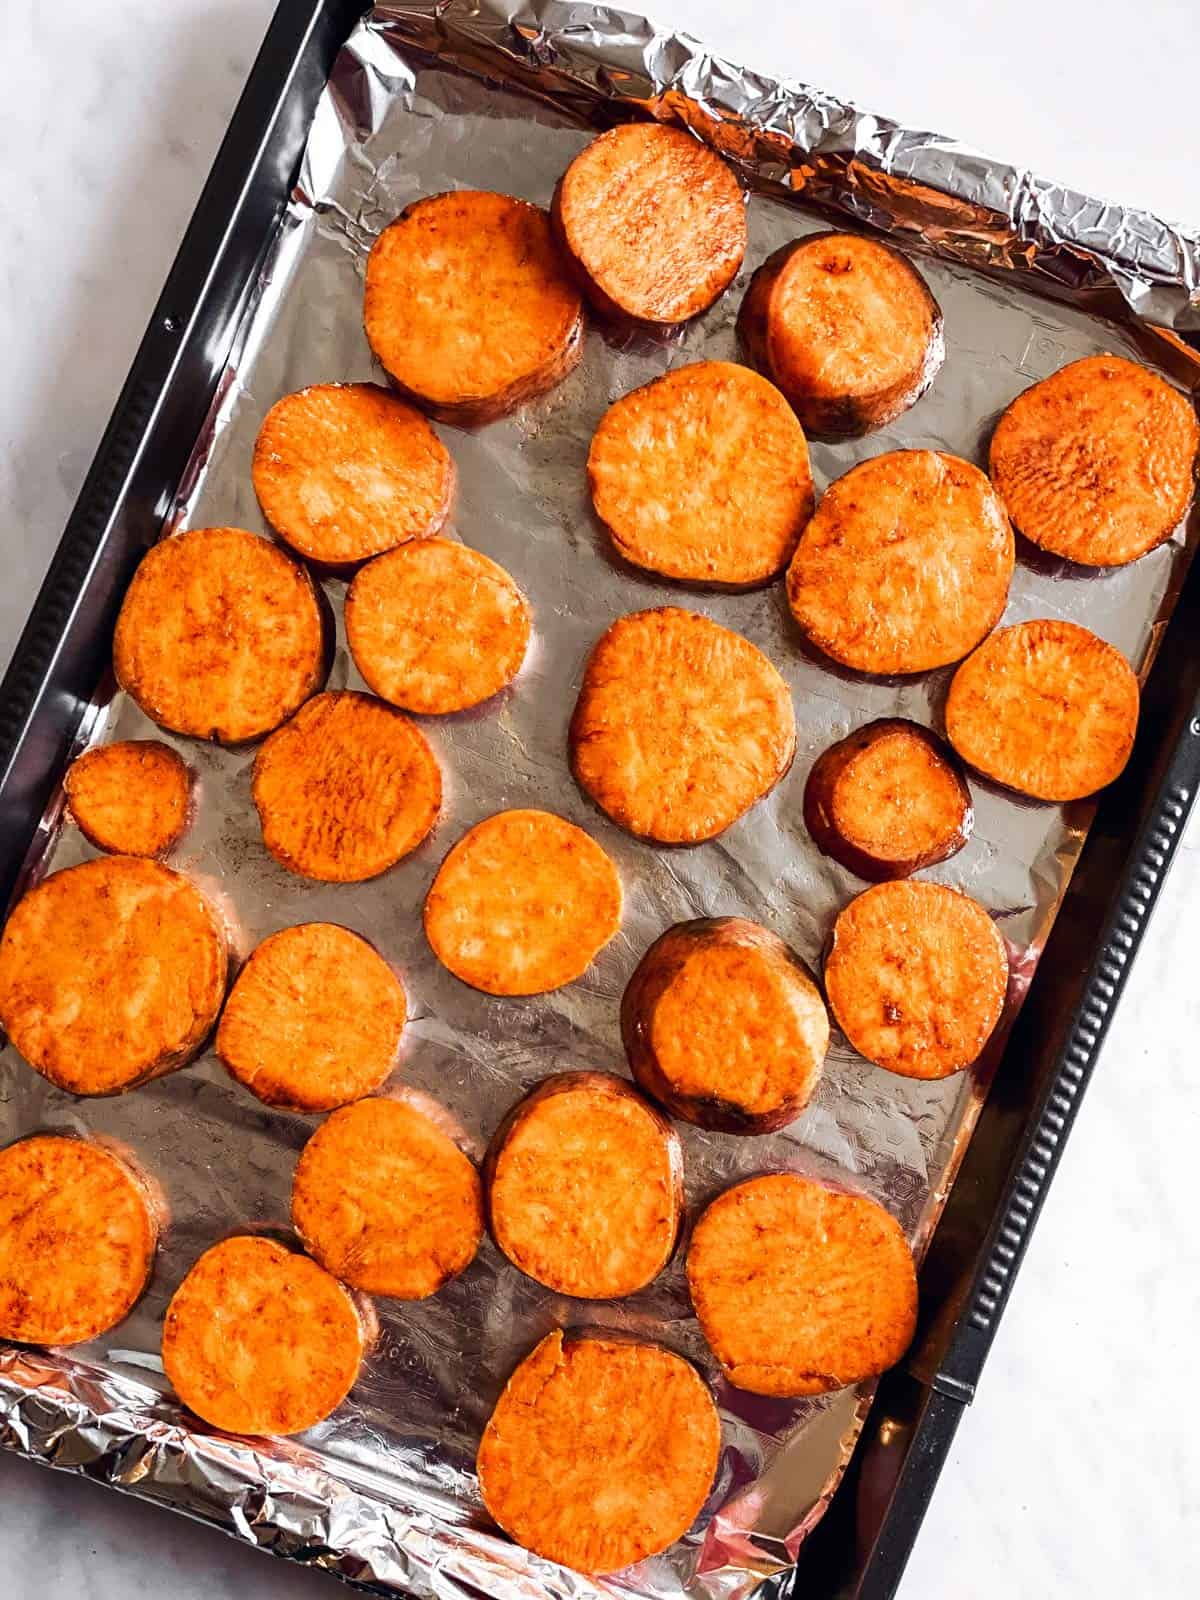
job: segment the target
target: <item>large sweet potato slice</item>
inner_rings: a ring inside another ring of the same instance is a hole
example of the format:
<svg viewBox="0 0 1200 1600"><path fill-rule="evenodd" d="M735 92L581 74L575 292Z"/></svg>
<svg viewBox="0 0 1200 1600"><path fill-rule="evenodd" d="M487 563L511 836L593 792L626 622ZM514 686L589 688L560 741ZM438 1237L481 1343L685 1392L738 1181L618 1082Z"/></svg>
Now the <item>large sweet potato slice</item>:
<svg viewBox="0 0 1200 1600"><path fill-rule="evenodd" d="M99 849L110 853L150 857L162 856L182 837L191 816L192 776L188 766L175 751L155 739L99 745L85 752L70 765L63 781L69 812L87 839Z"/></svg>

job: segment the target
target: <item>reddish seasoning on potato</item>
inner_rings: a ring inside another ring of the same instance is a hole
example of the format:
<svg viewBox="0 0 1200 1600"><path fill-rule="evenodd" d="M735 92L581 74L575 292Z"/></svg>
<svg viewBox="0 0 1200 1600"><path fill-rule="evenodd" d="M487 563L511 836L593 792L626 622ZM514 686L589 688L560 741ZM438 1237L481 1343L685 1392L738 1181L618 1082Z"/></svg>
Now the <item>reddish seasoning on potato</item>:
<svg viewBox="0 0 1200 1600"><path fill-rule="evenodd" d="M174 750L157 740L136 740L97 746L83 753L70 765L63 781L69 812L87 839L99 849L115 854L149 857L163 856L182 836L189 824L192 800L192 776L188 766Z"/></svg>

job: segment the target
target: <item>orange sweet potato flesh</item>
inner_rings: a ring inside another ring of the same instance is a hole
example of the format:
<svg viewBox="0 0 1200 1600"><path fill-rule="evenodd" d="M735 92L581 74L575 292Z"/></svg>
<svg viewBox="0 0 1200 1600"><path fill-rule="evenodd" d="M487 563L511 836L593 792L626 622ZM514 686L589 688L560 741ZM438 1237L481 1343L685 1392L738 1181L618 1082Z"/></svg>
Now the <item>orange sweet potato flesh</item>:
<svg viewBox="0 0 1200 1600"><path fill-rule="evenodd" d="M325 1120L305 1146L295 1169L291 1203L293 1223L306 1248L324 1268L352 1287L376 1295L415 1301L432 1295L473 1261L484 1229L480 1177L469 1159L432 1119L401 1099L369 1098L335 1112Z"/></svg>
<svg viewBox="0 0 1200 1600"><path fill-rule="evenodd" d="M679 1139L665 1119L621 1079L601 1072L560 1073L543 1082L511 1110L493 1138L485 1166L489 1228L497 1245L517 1268L556 1293L591 1299L609 1299L633 1294L657 1277L673 1254L683 1217L683 1159Z"/></svg>
<svg viewBox="0 0 1200 1600"><path fill-rule="evenodd" d="M915 1330L917 1291L913 1257L899 1224L867 1196L842 1192L792 1173L780 1173L752 1179L724 1192L708 1207L694 1228L687 1259L689 1289L701 1330L730 1382L737 1388L765 1395L794 1396L819 1394L877 1375L895 1364L909 1347Z"/></svg>
<svg viewBox="0 0 1200 1600"><path fill-rule="evenodd" d="M145 555L129 588L116 625L113 658L117 680L151 719L175 733L232 744L255 740L283 722L321 685L327 669L327 638L317 595L309 575L273 543L235 527L192 530L163 540Z"/></svg>
<svg viewBox="0 0 1200 1600"><path fill-rule="evenodd" d="M788 599L793 615L813 645L840 664L863 673L884 675L921 673L960 660L994 628L1004 609L1014 565L1014 539L1004 509L986 477L968 462L942 452L906 449L874 457L854 467L828 488L800 541L787 576Z"/></svg>
<svg viewBox="0 0 1200 1600"><path fill-rule="evenodd" d="M37 1135L0 1151L0 1338L47 1345L69 1345L95 1338L123 1320L143 1291L152 1267L157 1239L157 1222L140 1179L121 1161L98 1145L82 1139Z"/></svg>
<svg viewBox="0 0 1200 1600"><path fill-rule="evenodd" d="M1091 795L1120 776L1132 751L1140 711L1137 679L1122 653L1078 624L1052 619L1041 619L999 630L959 667L953 678L946 706L946 731L957 752L971 767L998 783L1040 800L1067 801Z"/></svg>
<svg viewBox="0 0 1200 1600"><path fill-rule="evenodd" d="M641 1087L675 1115L703 1127L734 1133L764 1133L784 1126L799 1114L817 1087L829 1041L829 1024L824 1002L799 957L774 933L746 919L728 917L693 921L673 926L648 949L625 990L621 1013L622 1035L633 1075Z"/></svg>
<svg viewBox="0 0 1200 1600"><path fill-rule="evenodd" d="M204 1421L231 1434L289 1435L315 1425L338 1407L356 1380L366 1344L365 1326L349 1290L314 1261L267 1238L241 1235L229 1238L207 1250L190 1269L166 1310L161 1351L165 1373L183 1404Z"/></svg>
<svg viewBox="0 0 1200 1600"><path fill-rule="evenodd" d="M985 909L967 895L935 883L905 880L881 883L857 896L837 917L824 976L829 1007L851 1045L872 1062L896 1074L939 1080L975 1063L1000 1019L1007 989L1008 963L1005 943Z"/></svg>
<svg viewBox="0 0 1200 1600"><path fill-rule="evenodd" d="M215 1022L225 991L227 954L224 929L203 894L182 875L157 862L131 857L105 857L54 873L25 895L10 916L0 943L0 1022L25 1061L56 1085L74 1095L113 1095L184 1064L197 1052Z"/></svg>
<svg viewBox="0 0 1200 1600"><path fill-rule="evenodd" d="M804 432L778 389L748 369L729 362L706 361L679 368L622 397L606 412L593 438L587 463L592 500L619 553L632 563L671 578L711 586L744 588L767 583L787 566L814 506L813 484Z"/></svg>
<svg viewBox="0 0 1200 1600"><path fill-rule="evenodd" d="M594 307L604 315L659 325L678 324L706 310L735 278L747 247L744 198L734 173L720 157L685 131L657 124L629 124L609 130L592 141L568 167L556 191L552 211L555 227Z"/></svg>
<svg viewBox="0 0 1200 1600"><path fill-rule="evenodd" d="M423 415L396 395L374 383L316 385L285 396L272 406L257 437L252 464L253 484L264 515L277 535L299 555L325 569L341 571L399 545L436 534L449 516L456 481L453 460Z"/></svg>
<svg viewBox="0 0 1200 1600"><path fill-rule="evenodd" d="M216 1052L231 1074L265 1104L305 1113L327 1111L362 1097L380 1086L395 1066L406 1015L405 991L389 966L367 941L344 927L327 923L309 923L280 930L260 943L238 976L225 1007L216 1036Z"/></svg>
<svg viewBox="0 0 1200 1600"><path fill-rule="evenodd" d="M476 1459L480 1490L490 1515L517 1543L549 1559L590 1575L617 1571L667 1548L686 1532L701 1511L715 1476L720 1450L720 1421L708 1388L692 1366L676 1354L653 1345L581 1336L567 1339L557 1330L548 1335L513 1373L485 1429Z"/></svg>
<svg viewBox="0 0 1200 1600"><path fill-rule="evenodd" d="M252 790L268 851L290 872L323 882L357 882L379 875L415 848L431 830L440 809L442 789L440 767L421 731L406 717L373 697L351 690L318 694L263 744L255 761Z"/></svg>
<svg viewBox="0 0 1200 1600"><path fill-rule="evenodd" d="M678 608L667 607L627 615L610 626L589 657L570 729L573 768L580 785L613 820L637 836L673 844L698 843L720 834L774 786L789 768L795 752L795 715L787 685L773 665L751 642L702 616Z"/></svg>
<svg viewBox="0 0 1200 1600"><path fill-rule="evenodd" d="M192 779L188 766L176 752L157 740L119 742L93 747L70 764L64 779L64 789L71 816L89 841L99 849L116 854L151 857L163 856L183 836L191 817Z"/></svg>
<svg viewBox="0 0 1200 1600"><path fill-rule="evenodd" d="M412 204L375 240L366 269L365 328L372 350L398 388L431 416L467 426L491 421L557 384L581 359L583 334L582 302L544 212L525 201L489 192L462 190L427 197Z"/></svg>
<svg viewBox="0 0 1200 1600"><path fill-rule="evenodd" d="M990 446L990 474L1016 528L1040 548L1080 564L1108 568L1134 561L1164 541L1182 522L1193 497L1200 426L1193 404L1158 376L1138 365L1110 354L1076 361L1021 393L1000 418Z"/></svg>

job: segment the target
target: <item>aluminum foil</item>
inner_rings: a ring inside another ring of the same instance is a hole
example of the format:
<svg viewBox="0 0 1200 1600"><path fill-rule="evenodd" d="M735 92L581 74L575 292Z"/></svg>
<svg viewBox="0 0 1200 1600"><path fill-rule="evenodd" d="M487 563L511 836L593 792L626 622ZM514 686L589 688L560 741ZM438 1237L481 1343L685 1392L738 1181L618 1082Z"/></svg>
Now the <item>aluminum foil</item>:
<svg viewBox="0 0 1200 1600"><path fill-rule="evenodd" d="M252 440L270 404L305 383L377 377L361 328L362 271L373 237L412 198L456 186L490 187L546 204L560 171L598 127L632 113L683 121L733 159L747 184L750 246L740 279L709 313L675 336L589 334L583 363L558 389L510 419L474 432L440 429L460 470L454 532L512 570L534 604L536 643L512 690L477 711L423 722L447 776L444 813L430 840L383 878L357 886L316 885L289 875L265 854L248 789L252 754L172 741L200 774L199 818L173 858L227 908L244 953L270 931L305 919L339 920L371 937L403 973L412 1012L397 1078L432 1095L457 1116L477 1154L509 1105L545 1075L573 1068L623 1069L617 1005L639 955L669 923L701 915L742 914L773 927L815 966L836 912L863 884L816 852L801 821L802 789L815 756L862 721L894 714L937 724L948 672L911 681L855 679L802 649L779 586L739 596L685 591L615 563L588 504L583 466L592 429L612 399L670 367L703 357L736 358L734 318L750 273L774 247L841 214L912 244L945 315L948 360L928 396L892 426L861 441L813 448L819 486L867 456L898 446L934 446L980 461L997 414L1026 385L1095 350L1153 356L1194 387L1200 361L1177 336L1200 325L1198 238L991 163L939 138L897 128L811 90L751 76L636 18L575 5L442 2L378 8L350 37L319 105L295 191L269 252L201 439L164 529L227 523L265 531L249 480ZM198 1253L231 1230L286 1226L292 1165L316 1120L267 1110L231 1081L212 1055L119 1099L73 1101L36 1076L10 1049L0 1056L0 1143L36 1129L68 1129L121 1139L164 1187L171 1212L151 1286L132 1316L102 1340L66 1354L0 1348L0 1441L203 1518L248 1541L389 1592L555 1600L615 1591L738 1599L787 1566L835 1487L870 1401L869 1387L793 1402L746 1395L723 1383L691 1319L680 1259L647 1291L617 1304L568 1302L523 1279L488 1243L466 1274L427 1303L381 1303L381 1335L347 1404L300 1440L243 1442L216 1435L182 1414L165 1387L157 1348L164 1305ZM477 1438L510 1367L554 1324L630 1329L686 1353L713 1380L725 1438L717 1482L695 1529L670 1551L611 1580L587 1580L514 1548L488 1525L471 1470ZM767 652L792 685L800 734L796 764L776 790L716 842L661 852L618 831L575 789L566 764L566 728L588 650L613 616L662 603L687 605L745 634ZM512 804L550 808L587 827L617 860L627 892L624 928L581 981L544 998L500 1001L465 988L436 963L420 932L420 905L438 862L469 825ZM797 1122L774 1136L740 1139L683 1128L690 1209L739 1177L780 1166L856 1184L890 1208L919 1250L935 1222L1000 1050L973 1072L939 1084L908 1081L871 1067L835 1038L819 1094ZM968 890L992 911L1013 952L1010 1016L1024 993L1092 812L1025 804L975 783L976 831L966 850L929 875ZM1051 614L1082 620L1146 669L1199 526L1132 566L1101 576L1027 556L1018 565L1006 621ZM111 684L101 687L80 738L147 737L157 732ZM58 800L43 821L29 872L62 867L91 854ZM331 685L359 684L340 631ZM339 619L343 584L325 583Z"/></svg>

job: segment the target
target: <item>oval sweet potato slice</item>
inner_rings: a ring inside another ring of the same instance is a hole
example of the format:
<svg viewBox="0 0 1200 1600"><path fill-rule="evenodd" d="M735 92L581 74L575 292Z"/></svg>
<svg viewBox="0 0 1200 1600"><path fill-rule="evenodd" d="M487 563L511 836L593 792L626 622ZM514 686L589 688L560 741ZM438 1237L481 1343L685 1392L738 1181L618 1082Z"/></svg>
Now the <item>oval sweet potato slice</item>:
<svg viewBox="0 0 1200 1600"><path fill-rule="evenodd" d="M1136 678L1124 656L1114 647L1078 624L1055 619L1040 619L999 630L959 667L952 680L946 707L946 733L958 753L975 770L1005 786L1041 800L1066 801L1090 796L1116 779L1123 770L1133 749L1139 713L1139 691Z"/></svg>
<svg viewBox="0 0 1200 1600"><path fill-rule="evenodd" d="M152 1269L157 1239L156 1219L141 1181L124 1163L97 1144L82 1139L41 1135L23 1139L0 1152L0 1338L46 1345L71 1345L95 1338L123 1320L142 1293Z"/></svg>
<svg viewBox="0 0 1200 1600"><path fill-rule="evenodd" d="M327 882L357 882L377 876L413 850L429 833L440 810L442 788L439 764L420 730L407 717L372 697L352 690L318 694L262 745L254 765L252 792L267 849L284 868L300 876Z"/></svg>
<svg viewBox="0 0 1200 1600"><path fill-rule="evenodd" d="M384 699L408 711L427 714L450 713L478 705L495 695L515 677L524 659L531 632L531 612L524 596L508 572L480 552L449 540L429 539L388 553L362 568L348 589L345 605L346 636L355 664L370 688Z"/></svg>
<svg viewBox="0 0 1200 1600"><path fill-rule="evenodd" d="M749 1180L726 1191L710 1204L694 1228L687 1259L689 1289L701 1330L730 1382L737 1388L765 1395L798 1396L824 1393L884 1372L902 1357L915 1335L917 1288L913 1257L899 1224L867 1196L843 1192L789 1172Z"/></svg>
<svg viewBox="0 0 1200 1600"><path fill-rule="evenodd" d="M567 1338L557 1329L544 1338L511 1376L485 1429L476 1458L480 1490L490 1515L517 1543L549 1559L590 1575L617 1571L666 1548L687 1531L701 1511L715 1477L721 1442L719 1417L706 1384L688 1361L658 1346L586 1336Z"/></svg>
<svg viewBox="0 0 1200 1600"><path fill-rule="evenodd" d="M311 923L284 929L261 941L238 976L222 1014L215 1042L216 1052L231 1074L265 1104L305 1113L327 1111L358 1099L379 1087L394 1068L406 1017L406 994L391 968L366 940L340 925Z"/></svg>
<svg viewBox="0 0 1200 1600"><path fill-rule="evenodd" d="M794 711L788 686L767 657L747 640L700 615L667 606L624 616L611 625L590 654L570 728L572 764L580 785L613 820L634 834L664 843L697 843L720 834L774 787L788 769L795 753Z"/></svg>
<svg viewBox="0 0 1200 1600"><path fill-rule="evenodd" d="M269 541L237 528L196 529L164 539L145 555L134 576L115 627L113 660L117 680L152 720L175 733L232 744L258 739L284 721L322 684L327 668L327 638L317 595L308 573Z"/></svg>
<svg viewBox="0 0 1200 1600"><path fill-rule="evenodd" d="M812 644L840 664L865 673L884 675L924 672L962 659L996 625L1004 609L1014 566L1014 539L1005 511L985 475L969 463L942 451L910 450L887 453L858 464L829 487L801 538L786 579L791 612Z"/></svg>
<svg viewBox="0 0 1200 1600"><path fill-rule="evenodd" d="M896 879L949 858L966 844L974 825L973 803L961 763L947 744L926 728L905 719L884 719L865 725L827 749L813 765L804 793L805 822L818 848L854 873L875 882Z"/></svg>
<svg viewBox="0 0 1200 1600"><path fill-rule="evenodd" d="M1075 361L1021 393L1000 418L990 446L990 474L1016 528L1040 548L1085 566L1114 567L1136 560L1165 540L1182 522L1193 497L1200 427L1194 407L1187 398L1146 368L1110 354Z"/></svg>
<svg viewBox="0 0 1200 1600"><path fill-rule="evenodd" d="M764 1133L788 1124L804 1108L818 1083L829 1042L829 1023L823 999L799 957L776 934L746 919L729 917L694 921L673 926L648 949L625 990L621 1012L622 1035L633 1075L641 1087L677 1116L703 1127L741 1134Z"/></svg>
<svg viewBox="0 0 1200 1600"><path fill-rule="evenodd" d="M192 774L179 754L158 740L138 740L95 746L73 761L64 778L64 789L70 814L87 839L99 849L116 854L150 857L164 855L183 836L191 816Z"/></svg>
<svg viewBox="0 0 1200 1600"><path fill-rule="evenodd" d="M230 1237L205 1251L187 1273L166 1310L162 1341L163 1370L183 1404L203 1421L232 1434L289 1435L313 1426L336 1409L356 1381L367 1343L366 1328L350 1291L314 1261L263 1236Z"/></svg>
<svg viewBox="0 0 1200 1600"><path fill-rule="evenodd" d="M227 953L225 931L205 897L187 878L158 862L129 857L106 857L56 872L26 894L12 912L0 941L0 1021L14 1046L31 1066L66 1092L80 1096L117 1094L186 1063L196 1053L215 1023L226 988Z"/></svg>
<svg viewBox="0 0 1200 1600"><path fill-rule="evenodd" d="M913 1078L940 1079L971 1066L978 1058L1000 1019L1006 995L1009 968L1005 942L985 909L967 895L935 883L905 880L879 884L854 898L836 919L824 975L828 1005L850 1044L868 1060L892 1072Z"/></svg>
<svg viewBox="0 0 1200 1600"><path fill-rule="evenodd" d="M432 416L465 425L491 421L556 385L577 363L582 353L583 325L582 303L544 212L527 202L501 194L464 190L426 197L408 206L374 243L366 268L365 329L373 352L399 388Z"/></svg>
<svg viewBox="0 0 1200 1600"><path fill-rule="evenodd" d="M257 437L252 464L253 484L264 515L276 534L299 555L325 569L344 570L405 542L437 534L449 517L456 476L452 459L424 416L392 392L374 383L316 385L285 396L272 406Z"/></svg>
<svg viewBox="0 0 1200 1600"><path fill-rule="evenodd" d="M344 1282L366 1293L409 1300L426 1299L469 1265L476 1253L484 1229L480 1176L469 1159L434 1121L401 1099L370 1098L332 1113L305 1145L295 1170L291 1204L293 1225L305 1246L320 1264Z"/></svg>
<svg viewBox="0 0 1200 1600"><path fill-rule="evenodd" d="M881 242L845 233L827 232L794 241L774 253L754 274L739 316L739 335L753 362L782 390L808 432L828 439L857 436L888 424L921 398L945 359L941 310L916 268L900 253Z"/></svg>
<svg viewBox="0 0 1200 1600"><path fill-rule="evenodd" d="M590 448L588 470L593 504L620 554L634 564L674 579L742 589L768 582L787 566L815 503L805 435L782 395L766 380L733 362L703 361L675 370L616 400L599 423Z"/></svg>
<svg viewBox="0 0 1200 1600"><path fill-rule="evenodd" d="M489 1230L499 1248L518 1269L556 1293L592 1300L632 1295L658 1276L674 1252L683 1217L683 1163L681 1143L667 1121L624 1081L604 1072L567 1072L544 1080L509 1112L492 1140L485 1166Z"/></svg>
<svg viewBox="0 0 1200 1600"><path fill-rule="evenodd" d="M424 905L424 931L437 958L461 981L492 995L529 995L555 990L579 978L621 925L622 889L617 869L607 853L586 832L556 815L536 810L513 810L496 814L475 826L453 847L439 869Z"/></svg>
<svg viewBox="0 0 1200 1600"><path fill-rule="evenodd" d="M569 165L555 193L552 212L556 230L585 287L590 303L604 315L657 325L679 324L704 311L722 294L739 271L747 243L744 196L733 172L719 156L686 131L651 122L617 126L594 139Z"/></svg>

